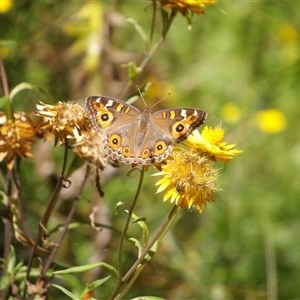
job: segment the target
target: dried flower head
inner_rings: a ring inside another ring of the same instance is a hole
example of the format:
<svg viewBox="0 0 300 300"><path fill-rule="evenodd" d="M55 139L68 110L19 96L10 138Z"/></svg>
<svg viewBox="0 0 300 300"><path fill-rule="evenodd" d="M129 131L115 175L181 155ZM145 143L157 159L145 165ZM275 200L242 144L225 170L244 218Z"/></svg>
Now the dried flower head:
<svg viewBox="0 0 300 300"><path fill-rule="evenodd" d="M205 207L207 201L214 201L214 197L213 193L220 190L220 188L217 183L217 179L219 171L213 168L211 162L206 157L202 157L195 153L195 152L183 150L173 151L173 159L167 161L167 164L162 166L162 171L152 175L155 176L164 176L155 184L159 186L157 193L166 190L163 200L165 201L169 199L171 202L175 202L178 206L189 209L194 208L201 212L204 204Z"/></svg>
<svg viewBox="0 0 300 300"><path fill-rule="evenodd" d="M33 156L31 149L31 144L34 140L33 138L36 132L35 127L32 121L29 116L22 112L15 112L12 119L7 119L4 113L0 111L0 162L7 156L7 166L12 169L13 165L13 160L15 156L22 158L26 157Z"/></svg>
<svg viewBox="0 0 300 300"><path fill-rule="evenodd" d="M102 170L109 164L116 165L110 158L106 152L103 147L102 138L100 134L95 131L87 132L81 135L73 145L73 151L80 157L85 159L98 168Z"/></svg>
<svg viewBox="0 0 300 300"><path fill-rule="evenodd" d="M224 162L228 162L233 159L234 156L239 154L243 152L242 150L231 149L236 146L234 144L230 144L222 141L224 136L225 130L219 126L215 128L207 127L206 125L202 131L201 136L198 130L196 130L184 141L182 143L191 149L204 156L208 157L210 160L215 161L219 160Z"/></svg>
<svg viewBox="0 0 300 300"><path fill-rule="evenodd" d="M59 102L55 105L51 105L40 102L37 106L38 111L35 113L39 116L43 118L38 128L39 131L43 136L45 140L49 140L55 137L55 144L58 142L62 144L69 140L74 141L78 139L81 134L90 131L89 121L84 109L76 103L69 103Z"/></svg>

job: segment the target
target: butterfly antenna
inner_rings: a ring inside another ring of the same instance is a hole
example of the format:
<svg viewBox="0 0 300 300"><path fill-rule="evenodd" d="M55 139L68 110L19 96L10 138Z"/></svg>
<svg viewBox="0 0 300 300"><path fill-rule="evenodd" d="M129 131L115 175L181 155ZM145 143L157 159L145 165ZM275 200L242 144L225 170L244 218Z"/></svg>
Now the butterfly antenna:
<svg viewBox="0 0 300 300"><path fill-rule="evenodd" d="M147 107L147 105L145 101L142 93L139 87L138 86L137 84L136 87L140 95L142 100L143 100L145 107Z"/></svg>
<svg viewBox="0 0 300 300"><path fill-rule="evenodd" d="M143 101L145 106L147 107L147 105L142 93L139 87L136 85L136 87ZM153 108L155 106L167 97L171 95L171 93L168 93L167 95L152 105L150 108Z"/></svg>
<svg viewBox="0 0 300 300"><path fill-rule="evenodd" d="M171 95L170 91L168 94L159 100L151 106L151 108L157 105L158 104L167 97Z"/></svg>

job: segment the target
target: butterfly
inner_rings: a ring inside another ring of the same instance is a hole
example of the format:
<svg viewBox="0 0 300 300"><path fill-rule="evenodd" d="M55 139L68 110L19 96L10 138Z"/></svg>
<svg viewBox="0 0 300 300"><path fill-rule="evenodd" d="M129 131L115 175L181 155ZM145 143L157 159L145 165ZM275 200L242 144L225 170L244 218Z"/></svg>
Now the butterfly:
<svg viewBox="0 0 300 300"><path fill-rule="evenodd" d="M134 164L147 165L161 162L169 156L175 144L185 140L191 132L204 123L207 113L202 110L194 108L175 108L160 110L153 113L148 106L143 112L131 105L120 100L105 96L88 96L85 100L85 104L88 112L91 118L92 127L102 135L104 149L110 157L114 160L129 164Z"/></svg>

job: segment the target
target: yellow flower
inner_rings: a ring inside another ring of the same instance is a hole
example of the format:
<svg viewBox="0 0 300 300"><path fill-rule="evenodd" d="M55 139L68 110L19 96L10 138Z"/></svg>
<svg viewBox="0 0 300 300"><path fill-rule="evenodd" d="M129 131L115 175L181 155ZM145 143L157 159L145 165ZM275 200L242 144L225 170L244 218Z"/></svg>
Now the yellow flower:
<svg viewBox="0 0 300 300"><path fill-rule="evenodd" d="M222 108L222 114L224 121L226 121L229 123L233 123L231 124L238 122L241 117L241 112L238 106L233 103L226 103Z"/></svg>
<svg viewBox="0 0 300 300"><path fill-rule="evenodd" d="M197 14L204 14L204 10L203 8L208 5L214 5L216 1L214 0L160 0L162 6L166 8L170 8L176 11L179 11L182 15L186 17L188 14L188 10L189 10Z"/></svg>
<svg viewBox="0 0 300 300"><path fill-rule="evenodd" d="M295 44L299 40L299 36L298 32L296 28L290 24L285 24L283 25L282 25L279 31L279 36L283 42L284 42L287 44Z"/></svg>
<svg viewBox="0 0 300 300"><path fill-rule="evenodd" d="M0 13L5 13L10 11L13 5L13 2L10 0L0 0Z"/></svg>
<svg viewBox="0 0 300 300"><path fill-rule="evenodd" d="M31 149L31 144L34 140L33 137L36 133L33 122L30 119L25 113L20 113L16 112L13 114L13 118L8 120L3 112L0 112L0 162L7 156L7 166L11 169L13 166L13 160L16 155L21 158L33 156Z"/></svg>
<svg viewBox="0 0 300 300"><path fill-rule="evenodd" d="M286 129L287 125L286 118L284 114L279 110L277 109L269 109L262 111L257 114L256 118L258 125L261 130L262 131L269 134L274 134L282 131Z"/></svg>
<svg viewBox="0 0 300 300"><path fill-rule="evenodd" d="M219 160L225 162L230 161L234 156L244 152L240 150L232 149L236 144L230 144L222 141L225 131L219 126L213 129L212 127L205 126L201 134L196 130L184 141L181 143L194 150L198 153L209 158L210 160L215 161Z"/></svg>
<svg viewBox="0 0 300 300"><path fill-rule="evenodd" d="M189 209L194 208L201 212L203 207L207 202L214 201L214 197L213 193L221 190L217 183L217 179L219 171L213 168L211 162L206 157L202 157L191 151L182 150L178 151L174 151L172 155L174 159L167 160L167 164L162 166L162 171L152 175L155 176L164 176L155 184L159 186L157 193L166 190L163 200L165 201L169 199L171 202L175 202L177 206Z"/></svg>
<svg viewBox="0 0 300 300"><path fill-rule="evenodd" d="M76 141L81 134L91 130L88 117L87 116L84 109L76 103L65 103L59 102L55 105L50 105L40 102L37 106L38 111L35 113L39 116L43 118L38 128L39 131L46 140L52 139L54 136L55 140L55 145L59 140L60 144L64 144L67 140Z"/></svg>

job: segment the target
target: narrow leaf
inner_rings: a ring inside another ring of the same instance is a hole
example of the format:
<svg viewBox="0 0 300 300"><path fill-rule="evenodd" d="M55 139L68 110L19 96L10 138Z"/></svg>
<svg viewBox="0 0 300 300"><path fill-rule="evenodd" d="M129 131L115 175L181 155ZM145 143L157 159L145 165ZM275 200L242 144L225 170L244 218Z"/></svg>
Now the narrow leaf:
<svg viewBox="0 0 300 300"><path fill-rule="evenodd" d="M146 45L148 43L148 39L146 34L144 30L138 22L134 19L130 17L128 17L127 16L126 21L129 23L133 25L136 30L142 38L142 39Z"/></svg>

